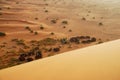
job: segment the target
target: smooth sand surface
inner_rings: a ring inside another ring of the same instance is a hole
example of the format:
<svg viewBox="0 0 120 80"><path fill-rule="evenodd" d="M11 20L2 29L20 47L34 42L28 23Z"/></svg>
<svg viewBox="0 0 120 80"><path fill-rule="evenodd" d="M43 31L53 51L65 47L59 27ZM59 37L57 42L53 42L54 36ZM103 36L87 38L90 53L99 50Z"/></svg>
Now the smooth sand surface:
<svg viewBox="0 0 120 80"><path fill-rule="evenodd" d="M39 60L24 64L14 67L6 69L0 71L0 80L120 80L120 40L116 40L116 41L106 43L94 46L81 49L80 49L73 51L67 52L64 54L62 54Z"/></svg>

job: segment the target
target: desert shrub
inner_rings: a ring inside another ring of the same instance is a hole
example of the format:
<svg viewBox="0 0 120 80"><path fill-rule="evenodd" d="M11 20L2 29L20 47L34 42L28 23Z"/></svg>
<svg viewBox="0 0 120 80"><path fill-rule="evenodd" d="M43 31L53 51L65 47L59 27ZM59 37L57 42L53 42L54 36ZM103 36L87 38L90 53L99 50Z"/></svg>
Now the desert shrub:
<svg viewBox="0 0 120 80"><path fill-rule="evenodd" d="M46 14L48 11L49 10L45 10Z"/></svg>
<svg viewBox="0 0 120 80"><path fill-rule="evenodd" d="M25 29L30 30L30 27L28 26L26 26Z"/></svg>
<svg viewBox="0 0 120 80"><path fill-rule="evenodd" d="M104 24L101 22L100 21L99 26L102 26Z"/></svg>
<svg viewBox="0 0 120 80"><path fill-rule="evenodd" d="M67 38L64 38L60 40L61 44L67 44L68 42Z"/></svg>
<svg viewBox="0 0 120 80"><path fill-rule="evenodd" d="M53 51L55 52L59 52L60 50L60 48L54 48Z"/></svg>
<svg viewBox="0 0 120 80"><path fill-rule="evenodd" d="M35 19L36 20L38 20L37 16Z"/></svg>
<svg viewBox="0 0 120 80"><path fill-rule="evenodd" d="M1 11L0 14L1 15L2 15Z"/></svg>
<svg viewBox="0 0 120 80"><path fill-rule="evenodd" d="M49 34L54 35L56 34L52 32Z"/></svg>
<svg viewBox="0 0 120 80"><path fill-rule="evenodd" d="M79 44L80 42L79 38L77 37L71 37L69 41L73 43L75 43Z"/></svg>
<svg viewBox="0 0 120 80"><path fill-rule="evenodd" d="M30 57L26 59L28 63L29 62L34 61L32 60L34 59Z"/></svg>
<svg viewBox="0 0 120 80"><path fill-rule="evenodd" d="M87 19L84 17L81 19L85 21Z"/></svg>
<svg viewBox="0 0 120 80"><path fill-rule="evenodd" d="M16 4L19 4L19 2L16 2Z"/></svg>
<svg viewBox="0 0 120 80"><path fill-rule="evenodd" d="M18 62L18 59L16 58L12 58L11 57L10 62L14 62L12 63L17 62Z"/></svg>
<svg viewBox="0 0 120 80"><path fill-rule="evenodd" d="M2 32L0 32L0 36L6 36L6 33Z"/></svg>
<svg viewBox="0 0 120 80"><path fill-rule="evenodd" d="M104 43L103 42L103 41L99 41L98 44Z"/></svg>
<svg viewBox="0 0 120 80"><path fill-rule="evenodd" d="M92 18L95 19L95 17Z"/></svg>
<svg viewBox="0 0 120 80"><path fill-rule="evenodd" d="M71 28L69 31L70 32L72 32Z"/></svg>
<svg viewBox="0 0 120 80"><path fill-rule="evenodd" d="M7 9L10 9L10 7L7 7Z"/></svg>
<svg viewBox="0 0 120 80"><path fill-rule="evenodd" d="M68 21L62 21L62 24L68 24Z"/></svg>
<svg viewBox="0 0 120 80"><path fill-rule="evenodd" d="M40 29L43 30L44 29L43 25L40 25Z"/></svg>
<svg viewBox="0 0 120 80"><path fill-rule="evenodd" d="M66 26L63 26L63 28L66 28Z"/></svg>
<svg viewBox="0 0 120 80"><path fill-rule="evenodd" d="M34 32L35 35L38 35L38 32Z"/></svg>
<svg viewBox="0 0 120 80"><path fill-rule="evenodd" d="M18 45L25 45L24 40L20 39L22 40L17 40L16 43Z"/></svg>
<svg viewBox="0 0 120 80"><path fill-rule="evenodd" d="M42 58L42 53L43 52L39 51L37 53L36 51L35 59L39 59Z"/></svg>
<svg viewBox="0 0 120 80"><path fill-rule="evenodd" d="M20 60L18 61L25 61L26 60L25 57L20 56L18 59Z"/></svg>
<svg viewBox="0 0 120 80"><path fill-rule="evenodd" d="M31 30L30 29L30 33L33 33L35 31Z"/></svg>
<svg viewBox="0 0 120 80"><path fill-rule="evenodd" d="M18 41L18 39L13 39L10 41L14 42Z"/></svg>
<svg viewBox="0 0 120 80"><path fill-rule="evenodd" d="M96 42L97 39L94 37L92 39L91 37L91 42Z"/></svg>
<svg viewBox="0 0 120 80"><path fill-rule="evenodd" d="M56 22L57 24L57 20L54 19L50 21L55 24Z"/></svg>

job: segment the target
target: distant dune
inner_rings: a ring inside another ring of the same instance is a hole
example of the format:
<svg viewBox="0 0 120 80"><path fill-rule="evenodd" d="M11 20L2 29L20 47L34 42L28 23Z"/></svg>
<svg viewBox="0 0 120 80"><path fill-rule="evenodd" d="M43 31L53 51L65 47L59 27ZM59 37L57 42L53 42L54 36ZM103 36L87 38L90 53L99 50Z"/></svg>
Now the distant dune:
<svg viewBox="0 0 120 80"><path fill-rule="evenodd" d="M120 80L120 40L116 40L116 41L109 42L102 44L86 48L80 49L74 51L66 52L66 53L51 57L42 59L42 60L33 61L33 62L25 64L10 68L6 69L0 71L0 80Z"/></svg>

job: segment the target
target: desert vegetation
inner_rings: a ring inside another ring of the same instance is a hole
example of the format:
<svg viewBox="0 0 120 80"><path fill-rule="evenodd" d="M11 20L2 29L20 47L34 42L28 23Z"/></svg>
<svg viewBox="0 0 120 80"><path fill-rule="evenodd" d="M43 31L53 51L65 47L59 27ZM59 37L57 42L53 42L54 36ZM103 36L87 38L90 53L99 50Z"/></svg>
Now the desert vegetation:
<svg viewBox="0 0 120 80"><path fill-rule="evenodd" d="M68 51L93 45L104 43L104 42L114 40L119 38L119 23L118 19L119 15L116 15L119 8L114 5L114 10L109 10L108 7L104 6L104 3L100 6L93 2L97 0L93 0L87 3L84 3L84 0L78 1L80 0L68 0L70 1L64 0L38 0L34 1L28 0L20 0L22 1L17 0L11 1L13 0L0 0L0 25L0 53L1 51L0 58L0 68L10 67L16 65L25 63L51 56ZM113 15L109 14L106 15L106 11L108 13L113 13L111 14ZM111 24L113 23L117 23L117 25L115 24ZM93 7L94 4L94 8Z"/></svg>
<svg viewBox="0 0 120 80"><path fill-rule="evenodd" d="M54 55L60 53L63 48L66 47L69 49L73 48L72 47L72 44L77 44L75 45L79 46L83 44L99 43L95 37L85 36L75 36L77 37L63 38L58 39L52 38L45 38L41 40L33 40L29 42L24 41L26 40L19 39L15 38L17 39L12 39L11 41L13 45L15 42L16 46L15 45L13 50L13 48L11 48L12 50L6 52L8 53L2 56L1 57L2 62L4 62L4 63L0 65L0 68L10 67L16 65L24 63L33 61L34 60L40 59L48 56ZM8 44L6 43L4 43L4 44L0 46L0 49L6 48L4 47ZM17 49L19 46L20 50L18 51L14 50ZM45 53L49 54L46 56L44 56ZM31 46L27 47L28 45L32 45ZM8 54L9 52L9 56ZM7 62L6 60L7 58ZM5 65L6 64L8 65Z"/></svg>

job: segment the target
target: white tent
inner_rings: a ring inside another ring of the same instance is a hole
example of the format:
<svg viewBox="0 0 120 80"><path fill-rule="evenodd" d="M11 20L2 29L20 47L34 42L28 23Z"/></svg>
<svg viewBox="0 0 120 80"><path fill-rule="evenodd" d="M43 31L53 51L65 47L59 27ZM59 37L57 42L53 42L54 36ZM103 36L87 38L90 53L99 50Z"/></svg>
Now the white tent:
<svg viewBox="0 0 120 80"><path fill-rule="evenodd" d="M58 55L46 58L28 63L13 67L6 69L0 71L0 80L120 80L120 40L116 40L116 41L104 43L104 44L97 45L85 48L72 51L68 52Z"/></svg>

